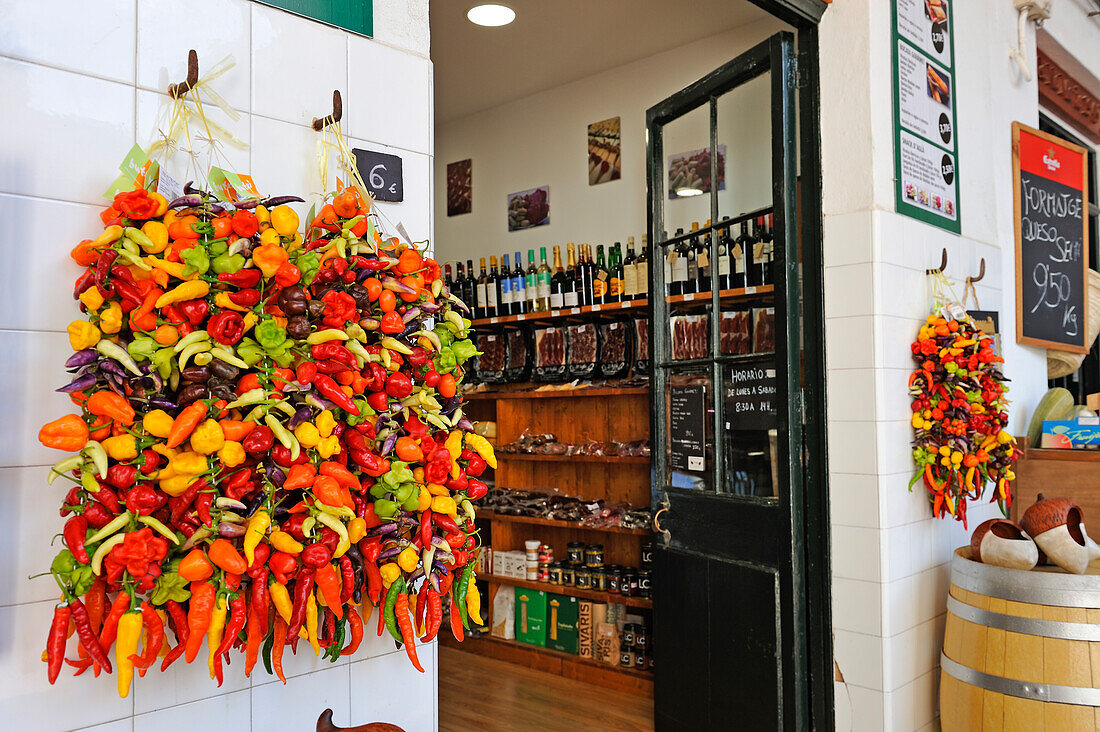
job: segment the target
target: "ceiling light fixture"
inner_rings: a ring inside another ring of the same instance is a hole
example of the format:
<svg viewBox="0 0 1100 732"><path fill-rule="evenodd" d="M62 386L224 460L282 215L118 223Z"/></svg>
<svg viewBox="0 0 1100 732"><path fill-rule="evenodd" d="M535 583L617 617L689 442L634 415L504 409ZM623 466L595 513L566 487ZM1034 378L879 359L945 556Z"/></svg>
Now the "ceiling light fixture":
<svg viewBox="0 0 1100 732"><path fill-rule="evenodd" d="M472 23L483 26L494 27L503 26L512 23L516 16L516 12L507 6L496 4L483 4L471 8L467 13L467 17Z"/></svg>
<svg viewBox="0 0 1100 732"><path fill-rule="evenodd" d="M676 190L675 193L677 197L688 197L702 195L703 191L696 188L692 188L684 187Z"/></svg>

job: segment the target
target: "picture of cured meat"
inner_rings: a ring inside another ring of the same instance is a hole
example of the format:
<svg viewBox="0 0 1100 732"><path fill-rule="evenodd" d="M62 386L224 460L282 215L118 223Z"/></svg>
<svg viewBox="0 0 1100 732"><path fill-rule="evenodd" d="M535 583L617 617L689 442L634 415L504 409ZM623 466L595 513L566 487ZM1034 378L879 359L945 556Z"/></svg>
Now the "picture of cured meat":
<svg viewBox="0 0 1100 732"><path fill-rule="evenodd" d="M481 354L477 357L476 370L481 381L491 383L503 381L505 362L505 340L503 336L495 334L479 334L476 338L476 345Z"/></svg>
<svg viewBox="0 0 1100 732"><path fill-rule="evenodd" d="M720 324L720 353L726 355L739 355L752 353L751 326L751 313L747 311L740 311L736 312L723 312Z"/></svg>
<svg viewBox="0 0 1100 732"><path fill-rule="evenodd" d="M775 313L774 308L758 308L753 310L753 353L767 353L775 351Z"/></svg>
<svg viewBox="0 0 1100 732"><path fill-rule="evenodd" d="M594 185L620 179L621 175L621 143L620 116L588 125L589 185Z"/></svg>
<svg viewBox="0 0 1100 732"><path fill-rule="evenodd" d="M567 329L558 327L548 327L535 330L535 350L536 354L534 372L534 380L552 382L566 380L568 370L567 363Z"/></svg>
<svg viewBox="0 0 1100 732"><path fill-rule="evenodd" d="M618 378L626 375L629 370L629 352L628 345L629 325L625 322L614 321L601 324L599 328L600 344L599 367L600 375L604 378Z"/></svg>
<svg viewBox="0 0 1100 732"><path fill-rule="evenodd" d="M598 354L599 346L597 329L594 324L571 325L568 329L569 376L573 378L589 378L595 374L598 366Z"/></svg>
<svg viewBox="0 0 1100 732"><path fill-rule="evenodd" d="M709 341L708 336L708 315L686 315L671 318L672 330L672 357L677 360L705 358L708 354Z"/></svg>
<svg viewBox="0 0 1100 732"><path fill-rule="evenodd" d="M649 339L648 320L642 318L634 319L634 346L635 374L647 372L649 367L649 358L650 350Z"/></svg>
<svg viewBox="0 0 1100 732"><path fill-rule="evenodd" d="M927 89L929 97L945 106L950 107L950 90L949 83L930 65L926 63Z"/></svg>
<svg viewBox="0 0 1100 732"><path fill-rule="evenodd" d="M453 216L470 213L472 209L472 159L461 160L447 165L447 216Z"/></svg>
<svg viewBox="0 0 1100 732"><path fill-rule="evenodd" d="M509 330L506 336L507 345L505 372L505 377L508 382L517 382L525 380L530 372L530 350L528 346L529 333L522 329Z"/></svg>

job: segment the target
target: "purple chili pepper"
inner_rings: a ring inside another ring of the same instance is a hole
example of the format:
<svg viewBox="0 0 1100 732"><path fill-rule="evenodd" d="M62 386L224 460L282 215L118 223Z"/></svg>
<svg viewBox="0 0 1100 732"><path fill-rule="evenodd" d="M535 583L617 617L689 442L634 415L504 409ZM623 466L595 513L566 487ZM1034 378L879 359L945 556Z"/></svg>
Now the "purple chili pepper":
<svg viewBox="0 0 1100 732"><path fill-rule="evenodd" d="M58 392L67 393L71 393L87 389L95 385L97 380L96 376L91 374L85 374L78 377L68 384L55 390Z"/></svg>
<svg viewBox="0 0 1100 732"><path fill-rule="evenodd" d="M99 353L93 348L88 348L77 352L70 356L64 365L68 369L77 368L95 363L99 357Z"/></svg>

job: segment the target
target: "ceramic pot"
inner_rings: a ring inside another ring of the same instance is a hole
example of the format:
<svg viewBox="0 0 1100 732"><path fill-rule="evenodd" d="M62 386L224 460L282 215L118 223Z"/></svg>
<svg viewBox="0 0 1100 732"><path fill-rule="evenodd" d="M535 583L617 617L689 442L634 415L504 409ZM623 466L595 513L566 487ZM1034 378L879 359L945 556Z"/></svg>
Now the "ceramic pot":
<svg viewBox="0 0 1100 732"><path fill-rule="evenodd" d="M996 518L985 521L976 528L972 535L970 544L972 558L985 564L1028 571L1035 567L1039 557L1039 551L1034 541L1015 522Z"/></svg>
<svg viewBox="0 0 1100 732"><path fill-rule="evenodd" d="M1062 498L1045 499L1041 494L1038 501L1025 511L1021 524L1024 531L1034 538L1035 542L1049 560L1068 572L1083 575L1092 559L1100 558L1100 548L1087 535L1080 507L1070 499Z"/></svg>

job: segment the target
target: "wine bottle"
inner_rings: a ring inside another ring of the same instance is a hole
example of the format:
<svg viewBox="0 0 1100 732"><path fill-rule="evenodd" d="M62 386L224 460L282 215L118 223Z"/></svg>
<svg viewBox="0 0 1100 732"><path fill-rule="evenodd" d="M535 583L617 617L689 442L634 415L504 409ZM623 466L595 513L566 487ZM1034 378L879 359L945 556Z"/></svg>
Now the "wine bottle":
<svg viewBox="0 0 1100 732"><path fill-rule="evenodd" d="M536 272L537 278L537 292L536 311L541 312L549 309L550 297L550 288L551 272L547 262L546 247L540 247L540 261Z"/></svg>
<svg viewBox="0 0 1100 732"><path fill-rule="evenodd" d="M698 291L698 267L697 254L699 246L697 233L699 228L698 222L692 222L692 236L681 243L681 256L687 257L686 268L687 277L684 282L683 289L684 294L693 293Z"/></svg>
<svg viewBox="0 0 1100 732"><path fill-rule="evenodd" d="M766 225L762 226L762 236L766 242L766 252L768 260L768 284L774 285L776 281L776 262L774 236L774 214L768 213L766 221Z"/></svg>
<svg viewBox="0 0 1100 732"><path fill-rule="evenodd" d="M487 317L496 317L504 314L499 306L499 299L500 291L499 278L498 261L496 256L490 256L490 270L487 285L487 296L489 307L493 314Z"/></svg>
<svg viewBox="0 0 1100 732"><path fill-rule="evenodd" d="M768 248L768 243L765 239L763 230L764 224L764 216L758 216L753 225L754 253L754 267L757 285L771 285L770 258Z"/></svg>
<svg viewBox="0 0 1100 732"><path fill-rule="evenodd" d="M512 293L512 284L510 268L510 259L509 254L503 253L501 267L498 279L498 315L503 316L512 315L513 298Z"/></svg>
<svg viewBox="0 0 1100 732"><path fill-rule="evenodd" d="M563 297L564 307L571 308L579 306L578 290L577 267L574 243L570 242L567 246L567 267L564 273Z"/></svg>
<svg viewBox="0 0 1100 732"><path fill-rule="evenodd" d="M753 260L755 241L748 231L748 221L742 221L741 224L740 234L736 240L736 248L740 248L739 257L743 267L744 287L754 287L760 284L757 280L757 274L753 265Z"/></svg>
<svg viewBox="0 0 1100 732"><path fill-rule="evenodd" d="M509 275L512 279L512 288L513 302L512 313L516 315L527 313L526 284L526 279L522 263L521 252L515 251L515 270Z"/></svg>
<svg viewBox="0 0 1100 732"><path fill-rule="evenodd" d="M593 283L593 304L602 304L606 301L609 282L609 274L607 270L603 244L596 245L596 256Z"/></svg>
<svg viewBox="0 0 1100 732"><path fill-rule="evenodd" d="M635 297L636 300L643 300L648 299L649 285L649 278L648 265L649 261L648 244L648 235L643 235L642 239L640 252L635 263L636 277L637 287Z"/></svg>
<svg viewBox="0 0 1100 732"><path fill-rule="evenodd" d="M724 225L718 232L717 263L718 279L718 288L721 290L729 289L732 285L730 276L731 270L731 244L728 225ZM728 217L723 218L723 224L728 221Z"/></svg>
<svg viewBox="0 0 1100 732"><path fill-rule="evenodd" d="M590 244L582 244L580 258L578 265L578 301L580 306L591 306L593 303L593 273L590 258Z"/></svg>
<svg viewBox="0 0 1100 732"><path fill-rule="evenodd" d="M622 301L631 301L637 298L638 289L637 282L636 262L637 258L635 253L634 240L634 236L629 236L627 240L627 253L623 261L622 296Z"/></svg>
<svg viewBox="0 0 1100 732"><path fill-rule="evenodd" d="M534 253L534 249L528 249L528 267L525 274L527 302L527 312L532 313L537 312L538 287L537 268L535 262Z"/></svg>
<svg viewBox="0 0 1100 732"><path fill-rule="evenodd" d="M565 277L561 259L561 250L560 245L553 245L553 267L551 275L549 302L549 306L551 310L561 309L564 305L564 283Z"/></svg>
<svg viewBox="0 0 1100 732"><path fill-rule="evenodd" d="M476 314L477 303L476 288L476 278L472 260L468 258L465 270L466 275L463 284L461 297L466 305L470 308L472 313Z"/></svg>
<svg viewBox="0 0 1100 732"><path fill-rule="evenodd" d="M711 292L712 270L710 255L710 242L714 232L710 228L712 221L708 219L706 225L707 231L701 235L697 241L696 257L697 263L697 291L701 293Z"/></svg>
<svg viewBox="0 0 1100 732"><path fill-rule="evenodd" d="M486 262L485 258L480 258L480 264L479 273L476 282L476 309L475 314L478 319L489 317L487 314L488 310L487 287L488 279L486 268Z"/></svg>
<svg viewBox="0 0 1100 732"><path fill-rule="evenodd" d="M453 275L452 264L448 261L444 266L444 283L448 290L451 290L453 286Z"/></svg>
<svg viewBox="0 0 1100 732"><path fill-rule="evenodd" d="M670 264L669 280L669 294L675 296L684 294L684 284L687 279L687 259L683 256L682 249L684 242L679 242L675 245L670 246L668 256ZM680 237L684 233L682 228L677 228L674 237Z"/></svg>

